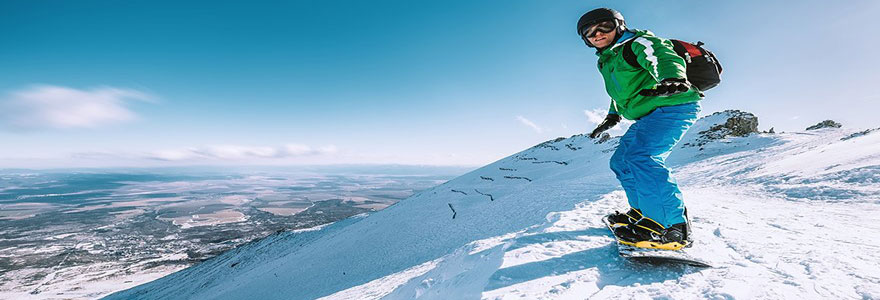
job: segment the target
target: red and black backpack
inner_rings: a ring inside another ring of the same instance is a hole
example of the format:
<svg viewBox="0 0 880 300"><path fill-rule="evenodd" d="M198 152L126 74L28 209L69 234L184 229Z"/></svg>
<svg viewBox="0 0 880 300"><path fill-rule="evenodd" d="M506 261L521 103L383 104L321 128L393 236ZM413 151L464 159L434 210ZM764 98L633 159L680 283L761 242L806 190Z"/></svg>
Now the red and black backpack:
<svg viewBox="0 0 880 300"><path fill-rule="evenodd" d="M685 60L687 80L701 91L705 91L718 85L721 81L722 66L713 53L702 47L703 43L699 42L693 44L679 40L671 39L674 51ZM623 56L627 63L636 68L641 68L631 47L634 40L632 39L624 44Z"/></svg>

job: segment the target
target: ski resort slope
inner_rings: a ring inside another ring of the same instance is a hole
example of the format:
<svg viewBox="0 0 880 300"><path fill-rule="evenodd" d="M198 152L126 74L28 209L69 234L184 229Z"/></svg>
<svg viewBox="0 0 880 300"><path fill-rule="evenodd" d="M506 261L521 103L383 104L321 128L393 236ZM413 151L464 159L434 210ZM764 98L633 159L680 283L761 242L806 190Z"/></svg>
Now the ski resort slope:
<svg viewBox="0 0 880 300"><path fill-rule="evenodd" d="M701 118L668 159L682 188L692 221L696 243L687 253L715 265L710 270L684 266L654 266L619 259L614 240L599 218L605 214L626 208L625 196L608 167L608 160L616 146L616 137L599 144L582 135L543 143L415 195L382 211L345 220L313 231L279 233L228 252L213 259L146 284L110 295L107 299L625 299L661 298L678 299L880 299L880 245L874 240L880 233L880 131L860 132L843 128L774 134L759 134L708 140L700 133L726 121L730 111Z"/></svg>

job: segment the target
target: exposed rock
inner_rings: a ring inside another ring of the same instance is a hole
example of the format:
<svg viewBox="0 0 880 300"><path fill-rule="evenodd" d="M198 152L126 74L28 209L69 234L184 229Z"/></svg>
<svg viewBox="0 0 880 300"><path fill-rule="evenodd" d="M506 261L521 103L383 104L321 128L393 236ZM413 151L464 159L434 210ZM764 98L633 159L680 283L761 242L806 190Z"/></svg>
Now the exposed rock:
<svg viewBox="0 0 880 300"><path fill-rule="evenodd" d="M719 140L729 137L742 137L747 136L753 133L758 133L758 118L751 113L735 110L725 110L699 119L692 130L699 130L696 139L691 142L685 143L684 146L702 146L712 141Z"/></svg>
<svg viewBox="0 0 880 300"><path fill-rule="evenodd" d="M724 124L717 124L713 126L708 130L700 132L701 135L715 135L719 138L730 136L741 137L746 136L752 133L757 133L758 122L758 118L754 115L750 113L737 110L727 110L720 113L727 113L730 115Z"/></svg>
<svg viewBox="0 0 880 300"><path fill-rule="evenodd" d="M490 199L490 201L494 201L494 197L493 195L481 192L479 190L475 189L474 190L474 191L481 195L488 196Z"/></svg>
<svg viewBox="0 0 880 300"><path fill-rule="evenodd" d="M880 128L875 128L873 129L869 129L862 131L850 134L849 136L841 138L842 142L843 141L858 137L863 136L875 131L880 131Z"/></svg>
<svg viewBox="0 0 880 300"><path fill-rule="evenodd" d="M568 165L568 162L563 161L559 161L551 160L549 161L535 161L531 163L535 164L552 163L554 163L562 165Z"/></svg>
<svg viewBox="0 0 880 300"><path fill-rule="evenodd" d="M600 144L604 143L607 141L611 139L611 135L607 133L603 133L600 137L598 141L595 143Z"/></svg>
<svg viewBox="0 0 880 300"><path fill-rule="evenodd" d="M556 151L560 149L554 145L550 145L561 141L562 141L566 139L565 137L558 137L558 138L551 140L546 141L532 147L533 148L551 148L549 149Z"/></svg>
<svg viewBox="0 0 880 300"><path fill-rule="evenodd" d="M824 128L839 128L843 125L839 123L832 120L826 120L812 126L806 128L806 130L814 130Z"/></svg>
<svg viewBox="0 0 880 300"><path fill-rule="evenodd" d="M533 180L531 179L526 177L518 176L504 176L504 178L509 179L522 179L526 180L530 182Z"/></svg>

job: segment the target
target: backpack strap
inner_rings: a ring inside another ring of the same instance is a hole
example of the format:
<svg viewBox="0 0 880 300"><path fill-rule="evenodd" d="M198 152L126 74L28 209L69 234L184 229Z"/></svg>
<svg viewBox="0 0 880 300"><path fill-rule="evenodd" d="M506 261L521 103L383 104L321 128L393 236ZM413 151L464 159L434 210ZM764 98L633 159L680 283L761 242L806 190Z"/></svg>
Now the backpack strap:
<svg viewBox="0 0 880 300"><path fill-rule="evenodd" d="M718 70L718 75L722 74L723 69L722 66L719 61L712 52L704 49L707 54L711 57L712 61L716 66Z"/></svg>
<svg viewBox="0 0 880 300"><path fill-rule="evenodd" d="M622 53L624 60L630 65L635 68L643 68L638 62L635 54L632 49L632 45L634 41L637 37L631 39L624 43Z"/></svg>

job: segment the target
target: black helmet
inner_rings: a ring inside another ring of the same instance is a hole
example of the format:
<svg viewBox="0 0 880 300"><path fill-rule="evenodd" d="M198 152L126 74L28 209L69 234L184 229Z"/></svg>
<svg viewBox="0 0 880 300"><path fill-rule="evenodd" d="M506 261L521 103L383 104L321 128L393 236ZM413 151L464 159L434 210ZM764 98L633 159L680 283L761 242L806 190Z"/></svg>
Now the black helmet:
<svg viewBox="0 0 880 300"><path fill-rule="evenodd" d="M609 8L598 8L585 13L579 20L577 26L577 32L584 40L588 46L592 47L585 37L583 37L582 32L585 28L598 23L611 20L615 21L617 25L617 37L619 37L626 29L624 17L620 12Z"/></svg>
<svg viewBox="0 0 880 300"><path fill-rule="evenodd" d="M584 14L579 20L577 26L577 32L579 36L584 27L590 26L598 23L603 21L612 20L617 20L620 26L625 26L625 21L623 15L619 12L615 10L607 8L599 8L590 11Z"/></svg>

